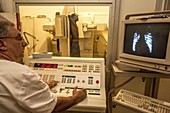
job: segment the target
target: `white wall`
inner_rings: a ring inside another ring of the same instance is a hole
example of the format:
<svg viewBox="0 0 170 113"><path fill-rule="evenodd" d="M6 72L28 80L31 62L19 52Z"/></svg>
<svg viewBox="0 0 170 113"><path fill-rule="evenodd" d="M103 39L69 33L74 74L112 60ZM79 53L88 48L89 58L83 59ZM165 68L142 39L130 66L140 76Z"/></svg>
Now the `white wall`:
<svg viewBox="0 0 170 113"><path fill-rule="evenodd" d="M153 12L155 10L156 0L121 0L121 9L120 16L121 20L124 19L125 15L129 14L142 13L151 11Z"/></svg>

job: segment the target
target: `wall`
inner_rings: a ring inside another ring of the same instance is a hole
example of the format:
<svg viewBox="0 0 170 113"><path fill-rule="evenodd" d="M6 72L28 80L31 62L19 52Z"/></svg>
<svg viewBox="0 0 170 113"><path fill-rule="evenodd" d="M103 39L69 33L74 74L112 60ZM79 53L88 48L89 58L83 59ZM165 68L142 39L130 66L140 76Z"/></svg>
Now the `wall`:
<svg viewBox="0 0 170 113"><path fill-rule="evenodd" d="M170 95L169 97L170 93L170 89L169 91L170 85L170 78L161 78L160 81L158 93L158 97L157 98L159 99L170 103ZM170 75L166 75L169 76L170 76Z"/></svg>

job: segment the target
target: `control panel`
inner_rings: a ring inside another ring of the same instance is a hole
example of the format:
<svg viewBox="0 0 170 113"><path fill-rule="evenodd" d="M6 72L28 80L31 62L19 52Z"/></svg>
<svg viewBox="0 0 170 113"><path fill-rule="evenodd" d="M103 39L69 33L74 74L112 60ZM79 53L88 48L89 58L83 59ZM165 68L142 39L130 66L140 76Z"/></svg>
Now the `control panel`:
<svg viewBox="0 0 170 113"><path fill-rule="evenodd" d="M91 107L95 113L95 108L97 112L105 112L106 105L105 92L105 70L104 59L102 58L84 58L60 57L44 58L34 59L31 57L29 57L26 62L26 66L27 65L38 73L42 80L46 82L50 80L54 80L58 81L58 85L50 90L58 96L70 96L72 95L72 91L76 86L81 89L81 88L85 88L87 91L87 97L84 101L79 104L75 106L76 109L73 108L69 109L75 111L78 107L78 111L84 111L86 105L86 113L89 106L89 111L92 112L90 111Z"/></svg>

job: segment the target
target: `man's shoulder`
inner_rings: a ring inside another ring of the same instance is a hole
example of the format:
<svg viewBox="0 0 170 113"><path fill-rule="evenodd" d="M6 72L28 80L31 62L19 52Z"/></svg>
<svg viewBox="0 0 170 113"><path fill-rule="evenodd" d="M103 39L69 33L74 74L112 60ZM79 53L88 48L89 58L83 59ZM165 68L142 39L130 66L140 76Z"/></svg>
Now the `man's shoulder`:
<svg viewBox="0 0 170 113"><path fill-rule="evenodd" d="M15 71L24 70L29 70L29 67L25 65L15 62L13 62L5 60L0 60L0 65L4 66L0 69L7 70Z"/></svg>

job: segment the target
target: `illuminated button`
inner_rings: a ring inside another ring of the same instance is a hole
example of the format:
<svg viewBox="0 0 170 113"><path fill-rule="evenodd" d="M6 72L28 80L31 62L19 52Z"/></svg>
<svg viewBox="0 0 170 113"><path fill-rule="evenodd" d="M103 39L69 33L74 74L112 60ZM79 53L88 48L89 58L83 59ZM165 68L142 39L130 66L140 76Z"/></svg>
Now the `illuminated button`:
<svg viewBox="0 0 170 113"><path fill-rule="evenodd" d="M64 67L68 67L68 65L64 65Z"/></svg>
<svg viewBox="0 0 170 113"><path fill-rule="evenodd" d="M99 84L99 80L96 80L96 84Z"/></svg>

